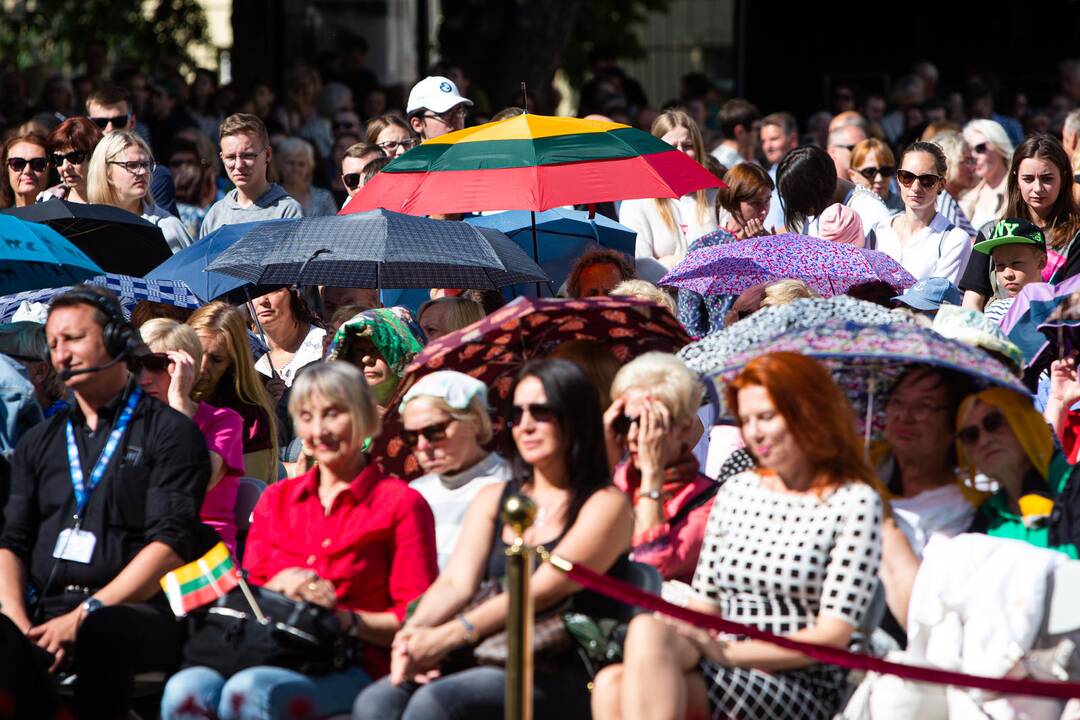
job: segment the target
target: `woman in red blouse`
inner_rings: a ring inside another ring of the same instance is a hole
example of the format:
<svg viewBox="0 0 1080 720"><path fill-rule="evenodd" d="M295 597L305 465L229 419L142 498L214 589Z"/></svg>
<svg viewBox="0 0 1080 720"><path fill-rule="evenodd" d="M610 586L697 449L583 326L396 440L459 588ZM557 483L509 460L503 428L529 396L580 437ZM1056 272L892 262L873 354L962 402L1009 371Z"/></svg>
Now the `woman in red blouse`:
<svg viewBox="0 0 1080 720"><path fill-rule="evenodd" d="M314 677L278 667L251 667L227 679L208 667L187 668L169 680L162 703L162 718L206 717L233 718L321 717L348 712L359 691L389 670L389 646L404 617L409 603L424 592L437 575L433 514L423 498L399 478L382 475L379 466L360 450L365 438L379 434L380 423L369 388L360 371L347 363L332 362L308 367L294 382L288 407L297 431L318 463L311 471L268 487L256 507L243 561L251 582L287 596L336 609L344 630L364 641L361 667L330 675Z"/></svg>
<svg viewBox="0 0 1080 720"><path fill-rule="evenodd" d="M632 542L632 559L655 566L665 581L674 580L689 583L693 577L717 483L698 472L698 465L691 452L696 414L700 406L703 389L694 374L676 356L662 353L646 353L624 366L615 377L611 387L612 404L604 416L607 442L617 447L619 457L625 452L628 458L614 469L614 484L631 496L634 508L634 534Z"/></svg>

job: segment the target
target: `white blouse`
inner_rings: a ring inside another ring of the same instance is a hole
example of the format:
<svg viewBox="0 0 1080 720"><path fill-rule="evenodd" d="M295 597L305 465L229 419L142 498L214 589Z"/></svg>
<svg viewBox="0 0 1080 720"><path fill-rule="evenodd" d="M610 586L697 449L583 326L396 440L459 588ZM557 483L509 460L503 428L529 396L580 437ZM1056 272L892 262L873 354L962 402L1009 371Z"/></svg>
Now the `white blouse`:
<svg viewBox="0 0 1080 720"><path fill-rule="evenodd" d="M963 230L953 225L938 212L929 225L903 245L894 227L897 216L879 222L872 227L875 238L874 249L886 253L900 264L917 280L933 277L944 277L956 285L962 275L972 248L972 238Z"/></svg>
<svg viewBox="0 0 1080 720"><path fill-rule="evenodd" d="M674 229L668 227L659 216L654 199L639 199L622 201L619 208L619 222L637 232L635 256L656 259L675 255L676 262L686 255L688 245L699 237L717 229L715 208L716 188L706 189L707 208L703 217L699 217L695 194L683 196L678 201L666 199L674 224ZM663 264L670 269L674 262L667 261Z"/></svg>

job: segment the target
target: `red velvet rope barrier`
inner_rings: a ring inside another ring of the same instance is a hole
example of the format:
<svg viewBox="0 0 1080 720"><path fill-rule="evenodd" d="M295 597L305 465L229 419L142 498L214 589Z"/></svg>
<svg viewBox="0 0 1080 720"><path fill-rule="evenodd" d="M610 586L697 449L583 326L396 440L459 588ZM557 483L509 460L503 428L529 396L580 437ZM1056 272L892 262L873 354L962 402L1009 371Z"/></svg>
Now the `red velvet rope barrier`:
<svg viewBox="0 0 1080 720"><path fill-rule="evenodd" d="M590 590L626 604L640 607L676 618L696 626L726 633L741 635L801 653L819 662L846 668L890 674L910 680L985 690L1000 693L1063 699L1080 698L1080 683L985 677L924 667L906 665L826 646L807 643L775 635L757 628L668 603L658 596L647 593L632 585L597 573L580 565L576 565L556 556L548 556L552 565L567 574L570 579Z"/></svg>

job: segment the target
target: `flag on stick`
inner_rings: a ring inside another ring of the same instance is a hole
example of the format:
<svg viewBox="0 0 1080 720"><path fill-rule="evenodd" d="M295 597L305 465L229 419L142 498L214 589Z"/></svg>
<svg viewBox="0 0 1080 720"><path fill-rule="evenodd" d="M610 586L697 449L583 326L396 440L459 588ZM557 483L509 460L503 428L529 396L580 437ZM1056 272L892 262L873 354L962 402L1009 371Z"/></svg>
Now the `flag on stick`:
<svg viewBox="0 0 1080 720"><path fill-rule="evenodd" d="M220 542L201 558L166 574L160 581L174 613L179 617L183 617L192 610L208 604L225 595L241 583L240 576L227 547Z"/></svg>

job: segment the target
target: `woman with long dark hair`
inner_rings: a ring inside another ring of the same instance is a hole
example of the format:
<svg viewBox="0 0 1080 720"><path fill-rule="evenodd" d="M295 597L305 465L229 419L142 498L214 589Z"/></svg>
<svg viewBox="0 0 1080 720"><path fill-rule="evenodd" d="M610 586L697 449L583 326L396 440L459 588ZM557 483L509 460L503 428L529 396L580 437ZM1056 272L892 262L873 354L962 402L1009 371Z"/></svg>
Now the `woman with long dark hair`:
<svg viewBox="0 0 1080 720"><path fill-rule="evenodd" d="M1028 219L1043 231L1047 242L1048 262L1043 275L1044 281L1056 283L1080 273L1080 252L1077 248L1077 239L1080 234L1080 212L1073 195L1074 178L1068 154L1058 139L1049 135L1037 135L1028 138L1015 149L1007 179L1006 200L1004 210L998 219L1012 217ZM993 272L989 254L972 252L960 286L965 292L965 306L980 310L995 292L990 278ZM989 228L984 226L980 230L984 236L989 237Z"/></svg>
<svg viewBox="0 0 1080 720"><path fill-rule="evenodd" d="M535 522L525 534L525 543L547 547L557 554L604 573L629 550L633 518L625 495L610 483L598 394L583 370L567 360L532 361L521 370L511 394L512 404L506 411L513 443L510 448L513 481L484 487L469 508L460 539L446 567L393 641L391 675L362 692L354 705L353 720L437 717L503 718L505 670L494 667L478 667L442 675L422 685L412 680L439 668L440 662L451 652L505 629L509 598L504 592L469 608L483 580L505 575L506 548L515 539L499 518L503 502L511 493L523 493L539 506ZM535 698L536 717L587 718L589 704L588 677L572 650L537 659ZM554 568L544 564L534 572L531 590L538 613L558 605L578 589Z"/></svg>

